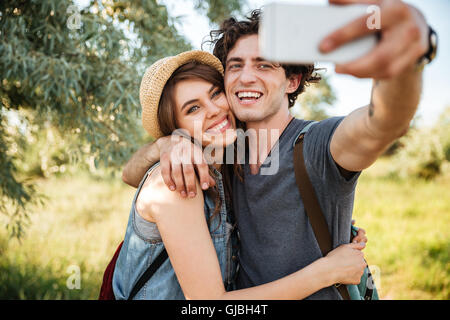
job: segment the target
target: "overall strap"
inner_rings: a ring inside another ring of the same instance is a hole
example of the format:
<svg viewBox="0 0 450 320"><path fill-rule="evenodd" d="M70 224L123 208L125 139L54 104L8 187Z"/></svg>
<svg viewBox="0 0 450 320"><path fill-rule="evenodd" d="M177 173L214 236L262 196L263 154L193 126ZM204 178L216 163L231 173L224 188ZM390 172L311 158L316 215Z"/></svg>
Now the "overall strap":
<svg viewBox="0 0 450 320"><path fill-rule="evenodd" d="M294 143L294 169L297 186L301 197L309 220L320 248L322 255L325 256L332 250L332 241L326 220L320 207L318 200L311 182L307 173L303 153L303 140L305 134L308 130L316 122L312 122L305 127L300 133ZM344 300L351 300L345 285L337 284L335 285Z"/></svg>
<svg viewBox="0 0 450 320"><path fill-rule="evenodd" d="M167 259L168 255L164 247L161 252L145 271L140 277L135 284L127 300L132 300L135 296L141 289L144 285ZM136 193L133 201L133 205L135 204L138 195L147 177L155 167L159 165L159 162L157 162L148 170L141 181Z"/></svg>
<svg viewBox="0 0 450 320"><path fill-rule="evenodd" d="M169 257L165 248L163 250L141 276L136 283L133 288L128 299L128 300L132 300L134 297L140 290L143 286L153 275L166 260Z"/></svg>

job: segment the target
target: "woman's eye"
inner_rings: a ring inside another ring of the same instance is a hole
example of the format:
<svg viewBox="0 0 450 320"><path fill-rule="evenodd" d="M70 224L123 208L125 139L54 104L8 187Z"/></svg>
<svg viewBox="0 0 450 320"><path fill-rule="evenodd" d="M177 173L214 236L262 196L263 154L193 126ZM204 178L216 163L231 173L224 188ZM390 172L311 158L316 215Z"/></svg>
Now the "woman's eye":
<svg viewBox="0 0 450 320"><path fill-rule="evenodd" d="M211 98L215 98L216 97L222 93L222 91L223 90L219 89L217 90L212 94Z"/></svg>
<svg viewBox="0 0 450 320"><path fill-rule="evenodd" d="M195 111L199 108L197 105L193 105L195 106L190 107L187 112L187 114L189 114Z"/></svg>

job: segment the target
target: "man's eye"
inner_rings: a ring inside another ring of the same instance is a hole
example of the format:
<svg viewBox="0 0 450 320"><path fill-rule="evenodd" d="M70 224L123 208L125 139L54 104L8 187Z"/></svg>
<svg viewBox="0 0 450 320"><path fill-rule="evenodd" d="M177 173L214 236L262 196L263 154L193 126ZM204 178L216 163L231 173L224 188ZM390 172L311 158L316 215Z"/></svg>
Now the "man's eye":
<svg viewBox="0 0 450 320"><path fill-rule="evenodd" d="M267 69L272 68L272 66L268 64L263 64L259 65L259 68L262 69Z"/></svg>
<svg viewBox="0 0 450 320"><path fill-rule="evenodd" d="M229 69L236 69L240 67L242 65L238 64L233 64L229 66Z"/></svg>
<svg viewBox="0 0 450 320"><path fill-rule="evenodd" d="M193 105L195 106L190 107L187 112L187 114L189 114L196 111L199 107L197 105Z"/></svg>

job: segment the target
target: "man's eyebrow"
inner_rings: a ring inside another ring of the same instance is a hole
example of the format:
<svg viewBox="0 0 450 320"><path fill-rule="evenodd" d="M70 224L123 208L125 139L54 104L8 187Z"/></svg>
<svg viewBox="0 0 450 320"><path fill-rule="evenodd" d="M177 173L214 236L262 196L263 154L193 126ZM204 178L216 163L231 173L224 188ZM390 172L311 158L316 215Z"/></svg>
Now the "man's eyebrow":
<svg viewBox="0 0 450 320"><path fill-rule="evenodd" d="M255 57L257 58L252 58L252 61L258 62L262 62L264 61L272 64L277 65L277 63L270 61L262 57ZM226 65L227 64L231 62L242 62L243 60L242 58L236 57L231 57L226 61Z"/></svg>
<svg viewBox="0 0 450 320"><path fill-rule="evenodd" d="M252 60L259 62L264 61L271 62L269 61L268 60L261 57L257 57Z"/></svg>
<svg viewBox="0 0 450 320"><path fill-rule="evenodd" d="M272 61L266 59L262 57L259 57L252 59L257 62L266 62L271 64L277 67L281 66L280 63L279 63Z"/></svg>
<svg viewBox="0 0 450 320"><path fill-rule="evenodd" d="M229 62L242 62L243 60L242 58L236 57L233 57L229 58L226 62L227 65Z"/></svg>

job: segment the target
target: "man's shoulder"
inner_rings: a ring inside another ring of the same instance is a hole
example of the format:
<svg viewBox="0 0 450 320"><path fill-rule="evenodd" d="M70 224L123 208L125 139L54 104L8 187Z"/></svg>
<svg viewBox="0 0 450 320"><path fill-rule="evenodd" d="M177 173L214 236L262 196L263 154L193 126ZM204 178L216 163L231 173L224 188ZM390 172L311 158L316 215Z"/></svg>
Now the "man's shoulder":
<svg viewBox="0 0 450 320"><path fill-rule="evenodd" d="M340 116L336 116L315 122L313 125L312 124L305 135L305 140L309 139L312 140L319 140L325 142L329 142L333 134L338 126L345 117Z"/></svg>
<svg viewBox="0 0 450 320"><path fill-rule="evenodd" d="M333 116L316 122L314 126L317 129L324 129L336 127L344 118L343 116Z"/></svg>
<svg viewBox="0 0 450 320"><path fill-rule="evenodd" d="M290 134L295 137L297 137L306 130L305 139L318 140L323 140L326 138L330 139L332 134L339 124L344 118L343 116L336 116L332 117L318 121L310 120L299 119L295 118L290 126L291 127Z"/></svg>

